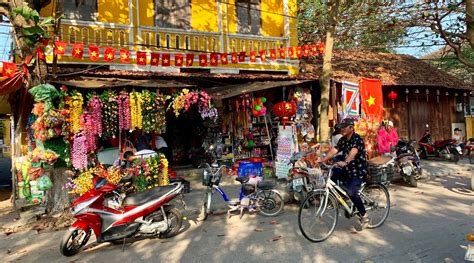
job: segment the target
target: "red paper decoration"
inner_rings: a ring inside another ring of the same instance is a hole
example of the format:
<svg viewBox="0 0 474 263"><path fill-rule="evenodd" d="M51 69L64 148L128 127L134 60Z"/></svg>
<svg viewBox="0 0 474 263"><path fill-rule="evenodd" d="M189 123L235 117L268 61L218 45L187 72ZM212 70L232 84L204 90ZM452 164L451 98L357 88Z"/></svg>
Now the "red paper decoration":
<svg viewBox="0 0 474 263"><path fill-rule="evenodd" d="M398 94L392 90L388 95L388 97L392 102L392 108L394 108L394 101L398 98Z"/></svg>
<svg viewBox="0 0 474 263"><path fill-rule="evenodd" d="M275 115L282 118L283 122L285 122L289 120L289 118L296 114L296 104L292 102L279 102L273 106L273 111Z"/></svg>

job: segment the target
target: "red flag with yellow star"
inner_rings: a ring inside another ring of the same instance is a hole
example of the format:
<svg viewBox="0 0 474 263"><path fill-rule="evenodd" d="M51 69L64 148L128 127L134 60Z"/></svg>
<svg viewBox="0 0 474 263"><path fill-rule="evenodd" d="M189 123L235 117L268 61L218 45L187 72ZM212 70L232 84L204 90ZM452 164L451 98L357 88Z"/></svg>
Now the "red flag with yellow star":
<svg viewBox="0 0 474 263"><path fill-rule="evenodd" d="M146 66L147 62L147 59L146 52L141 51L137 51L136 54L136 64L142 66Z"/></svg>
<svg viewBox="0 0 474 263"><path fill-rule="evenodd" d="M256 62L256 52L254 51L250 51L250 62Z"/></svg>
<svg viewBox="0 0 474 263"><path fill-rule="evenodd" d="M276 60L277 59L276 50L275 49L271 49L270 52L270 59L272 60Z"/></svg>
<svg viewBox="0 0 474 263"><path fill-rule="evenodd" d="M239 53L239 57L238 62L245 62L246 52L244 51Z"/></svg>
<svg viewBox="0 0 474 263"><path fill-rule="evenodd" d="M2 74L4 77L13 78L15 74L16 70L16 64L14 63L6 62L2 62L3 65Z"/></svg>
<svg viewBox="0 0 474 263"><path fill-rule="evenodd" d="M122 63L129 63L130 61L130 53L128 49L120 49L120 59Z"/></svg>
<svg viewBox="0 0 474 263"><path fill-rule="evenodd" d="M260 58L261 62L265 62L266 60L266 51L264 50L262 50L258 53L260 54Z"/></svg>
<svg viewBox="0 0 474 263"><path fill-rule="evenodd" d="M66 44L67 46L66 42L58 41L56 41L54 47L54 51L53 49L54 54L59 55L64 55L66 48Z"/></svg>
<svg viewBox="0 0 474 263"><path fill-rule="evenodd" d="M231 60L232 64L238 64L238 56L236 52L232 52L234 53L231 53Z"/></svg>
<svg viewBox="0 0 474 263"><path fill-rule="evenodd" d="M171 65L171 57L169 53L163 53L162 56L162 65L163 67L167 67Z"/></svg>
<svg viewBox="0 0 474 263"><path fill-rule="evenodd" d="M175 54L174 56L175 62L175 66L178 67L182 67L184 63L184 61L183 54Z"/></svg>
<svg viewBox="0 0 474 263"><path fill-rule="evenodd" d="M89 46L89 57L91 61L97 61L99 58L99 48L98 46L90 45Z"/></svg>
<svg viewBox="0 0 474 263"><path fill-rule="evenodd" d="M85 44L79 43L74 43L72 47L72 57L77 58L81 58L83 57L84 45Z"/></svg>
<svg viewBox="0 0 474 263"><path fill-rule="evenodd" d="M194 54L190 53L192 54L186 54L186 66L191 67L189 66L194 66Z"/></svg>
<svg viewBox="0 0 474 263"><path fill-rule="evenodd" d="M317 55L318 53L318 48L316 44L312 44L311 47L311 52L313 56Z"/></svg>
<svg viewBox="0 0 474 263"><path fill-rule="evenodd" d="M226 53L222 53L221 55L220 53L221 63L223 65L227 65L228 63L228 54Z"/></svg>
<svg viewBox="0 0 474 263"><path fill-rule="evenodd" d="M150 65L153 66L158 66L159 64L160 57L160 53L154 52L152 52L151 55Z"/></svg>
<svg viewBox="0 0 474 263"><path fill-rule="evenodd" d="M296 56L299 58L301 58L303 54L302 49L302 47L298 46L296 48Z"/></svg>
<svg viewBox="0 0 474 263"><path fill-rule="evenodd" d="M219 58L219 54L215 53L211 53L210 56L210 65L214 67L218 66Z"/></svg>
<svg viewBox="0 0 474 263"><path fill-rule="evenodd" d="M309 46L309 44L308 46L307 44L303 46L303 55L304 57L308 57L310 53Z"/></svg>
<svg viewBox="0 0 474 263"><path fill-rule="evenodd" d="M295 48L293 47L289 47L288 50L288 55L291 59L292 58L295 56Z"/></svg>
<svg viewBox="0 0 474 263"><path fill-rule="evenodd" d="M199 54L199 65L202 67L207 66L207 54Z"/></svg>
<svg viewBox="0 0 474 263"><path fill-rule="evenodd" d="M380 80L362 78L359 83L360 92L361 96L362 107L362 111L366 118L372 121L380 122L383 118L383 101L382 84Z"/></svg>
<svg viewBox="0 0 474 263"><path fill-rule="evenodd" d="M37 47L36 52L37 50L37 58L40 60L46 60L46 59L43 49L41 47Z"/></svg>
<svg viewBox="0 0 474 263"><path fill-rule="evenodd" d="M107 47L104 52L104 61L108 62L112 62L114 60L115 54L115 48L109 47Z"/></svg>
<svg viewBox="0 0 474 263"><path fill-rule="evenodd" d="M286 57L286 52L285 48L280 48L279 50L279 54L281 59L285 59Z"/></svg>

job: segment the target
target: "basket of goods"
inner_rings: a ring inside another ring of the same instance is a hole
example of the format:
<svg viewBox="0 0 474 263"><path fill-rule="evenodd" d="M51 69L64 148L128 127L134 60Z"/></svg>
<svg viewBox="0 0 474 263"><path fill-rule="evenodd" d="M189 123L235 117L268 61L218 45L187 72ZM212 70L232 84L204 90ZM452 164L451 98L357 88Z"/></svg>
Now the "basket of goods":
<svg viewBox="0 0 474 263"><path fill-rule="evenodd" d="M383 156L379 156L369 160L367 183L378 183L386 185L390 184L391 180L392 180L395 173L395 169L393 161L390 157Z"/></svg>

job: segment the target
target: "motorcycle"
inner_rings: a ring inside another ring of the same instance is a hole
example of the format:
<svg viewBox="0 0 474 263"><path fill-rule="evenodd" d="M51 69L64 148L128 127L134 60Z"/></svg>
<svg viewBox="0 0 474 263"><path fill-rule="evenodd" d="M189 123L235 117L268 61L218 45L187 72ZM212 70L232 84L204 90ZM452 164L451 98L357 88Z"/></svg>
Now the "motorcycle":
<svg viewBox="0 0 474 263"><path fill-rule="evenodd" d="M177 234L181 228L183 215L169 202L180 195L182 207L186 208L182 195L183 185L179 182L166 186L152 188L145 191L131 194L127 196L118 192L118 186L111 184L104 178L94 178L93 183L93 188L76 199L71 206L71 211L76 220L60 242L60 253L65 256L72 256L80 252L87 243L92 233L96 236L97 243L110 242L119 244L125 242L125 238L136 237L159 237L168 238Z"/></svg>
<svg viewBox="0 0 474 263"><path fill-rule="evenodd" d="M432 142L432 138L429 129L428 124L424 134L418 143L420 147L419 152L420 158L425 159L429 157L437 157L452 161L456 163L459 161L462 155L462 151L461 147L455 144L457 140L449 139L438 141Z"/></svg>
<svg viewBox="0 0 474 263"><path fill-rule="evenodd" d="M399 173L404 181L413 187L417 187L417 180L421 179L422 171L422 165L421 165L418 153L414 146L414 141L407 142L400 139L395 147L396 155L395 164Z"/></svg>

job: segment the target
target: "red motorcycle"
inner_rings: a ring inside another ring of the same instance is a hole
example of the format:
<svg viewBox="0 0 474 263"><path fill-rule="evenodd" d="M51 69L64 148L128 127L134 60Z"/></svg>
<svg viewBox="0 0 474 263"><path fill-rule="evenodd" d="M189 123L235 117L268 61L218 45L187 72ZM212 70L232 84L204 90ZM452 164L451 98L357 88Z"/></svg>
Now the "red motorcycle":
<svg viewBox="0 0 474 263"><path fill-rule="evenodd" d="M419 154L420 158L425 159L429 157L437 157L452 161L456 163L459 161L462 155L462 151L461 147L455 144L457 140L451 139L447 139L445 140L432 142L432 138L428 126L427 127L423 136L418 143L420 147L419 150Z"/></svg>
<svg viewBox="0 0 474 263"><path fill-rule="evenodd" d="M65 256L72 256L78 253L87 243L92 233L96 236L97 243L109 242L118 243L125 242L126 238L143 236L168 238L177 235L182 225L182 213L169 202L180 195L183 208L185 205L182 194L184 186L179 182L166 186L152 188L145 191L131 194L127 196L118 192L118 187L110 183L105 178L95 178L93 182L94 188L85 193L73 202L71 206L73 214L76 220L60 242L60 252Z"/></svg>

